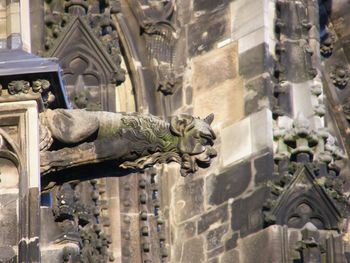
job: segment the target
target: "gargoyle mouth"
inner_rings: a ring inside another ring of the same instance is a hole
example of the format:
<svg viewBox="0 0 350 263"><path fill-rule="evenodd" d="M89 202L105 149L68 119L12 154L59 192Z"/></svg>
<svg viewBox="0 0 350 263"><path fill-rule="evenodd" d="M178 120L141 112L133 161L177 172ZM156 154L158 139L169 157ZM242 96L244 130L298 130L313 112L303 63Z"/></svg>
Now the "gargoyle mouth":
<svg viewBox="0 0 350 263"><path fill-rule="evenodd" d="M216 151L213 147L210 146L206 146L205 149L205 151L200 154L196 156L195 157L197 162L199 166L202 166L206 167L210 165L211 161L211 159L216 157L217 156L217 152Z"/></svg>

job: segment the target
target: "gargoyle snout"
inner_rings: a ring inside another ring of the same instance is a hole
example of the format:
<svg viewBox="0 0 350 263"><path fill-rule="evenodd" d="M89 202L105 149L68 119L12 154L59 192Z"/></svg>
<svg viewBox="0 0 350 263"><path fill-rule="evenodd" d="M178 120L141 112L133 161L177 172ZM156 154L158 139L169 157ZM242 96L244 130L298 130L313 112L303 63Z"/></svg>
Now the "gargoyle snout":
<svg viewBox="0 0 350 263"><path fill-rule="evenodd" d="M214 148L210 147L209 147L207 151L208 156L211 158L213 158L217 156L217 152Z"/></svg>

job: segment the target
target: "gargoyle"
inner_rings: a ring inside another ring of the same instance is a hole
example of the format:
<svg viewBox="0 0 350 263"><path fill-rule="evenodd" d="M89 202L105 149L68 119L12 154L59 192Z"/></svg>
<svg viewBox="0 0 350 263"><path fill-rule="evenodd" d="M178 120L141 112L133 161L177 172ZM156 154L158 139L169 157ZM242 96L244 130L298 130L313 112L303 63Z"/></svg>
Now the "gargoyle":
<svg viewBox="0 0 350 263"><path fill-rule="evenodd" d="M47 110L40 114L40 138L41 160L41 174L45 174L71 167L110 160L117 160L123 162L120 167L127 168L142 169L157 163L177 162L181 164L181 174L185 176L196 171L199 166L208 166L211 159L217 155L216 151L211 147L216 137L210 125L214 117L213 113L204 119L195 118L184 114L172 117L168 122L154 116L135 113L126 113L96 112L81 110L73 110L57 109L55 110Z"/></svg>

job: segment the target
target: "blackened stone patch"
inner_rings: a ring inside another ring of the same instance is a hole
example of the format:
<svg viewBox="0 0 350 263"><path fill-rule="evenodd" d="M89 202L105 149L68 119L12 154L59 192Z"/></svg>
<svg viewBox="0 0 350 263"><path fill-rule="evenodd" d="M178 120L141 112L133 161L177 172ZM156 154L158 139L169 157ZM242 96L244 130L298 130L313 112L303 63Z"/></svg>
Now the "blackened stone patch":
<svg viewBox="0 0 350 263"><path fill-rule="evenodd" d="M186 220L194 216L202 213L204 209L203 206L204 197L203 196L203 187L204 183L203 179L197 179L199 180L194 180L187 183L176 188L175 195L175 201L178 206L176 207L177 211L176 216L178 222Z"/></svg>
<svg viewBox="0 0 350 263"><path fill-rule="evenodd" d="M217 42L227 38L230 36L229 21L226 9L215 12L210 15L204 15L199 18L193 24L189 24L188 31L188 40L189 56L192 57L196 56L204 52L212 49Z"/></svg>
<svg viewBox="0 0 350 263"><path fill-rule="evenodd" d="M216 10L225 8L228 4L229 1L227 0L215 0L217 1L209 0L194 0L193 5L193 11L196 12L200 11L205 12L212 12Z"/></svg>
<svg viewBox="0 0 350 263"><path fill-rule="evenodd" d="M311 74L312 72L312 68L311 55L305 51L305 48L301 46L303 42L288 42L284 42L284 47L286 51L282 53L280 60L281 64L284 66L285 70L284 74L286 79L294 82L295 83L300 83L311 79L315 76Z"/></svg>
<svg viewBox="0 0 350 263"><path fill-rule="evenodd" d="M208 232L207 237L207 250L212 250L223 246L223 244L222 240L224 235L228 232L229 226L227 225L222 225Z"/></svg>
<svg viewBox="0 0 350 263"><path fill-rule="evenodd" d="M267 73L262 75L254 79L247 82L245 86L246 91L245 100L245 115L247 116L253 113L257 112L261 110L263 106L259 105L259 101L264 100L268 100L272 97L273 83Z"/></svg>
<svg viewBox="0 0 350 263"><path fill-rule="evenodd" d="M40 260L39 240L39 237L35 237L37 238L33 238L31 242L28 245L28 255L30 262L39 262Z"/></svg>
<svg viewBox="0 0 350 263"><path fill-rule="evenodd" d="M238 238L238 233L234 233L225 243L225 250L227 251L232 249L236 247Z"/></svg>
<svg viewBox="0 0 350 263"><path fill-rule="evenodd" d="M242 162L232 167L225 172L219 175L211 175L208 179L207 186L208 184L209 203L217 205L227 201L228 199L236 197L243 193L246 189L250 182L251 178L251 167L250 162Z"/></svg>
<svg viewBox="0 0 350 263"><path fill-rule="evenodd" d="M207 230L210 226L216 222L220 222L222 223L228 220L228 207L227 205L223 205L223 206L217 208L201 216L201 217L198 223L198 234L200 234Z"/></svg>
<svg viewBox="0 0 350 263"><path fill-rule="evenodd" d="M232 203L232 222L231 226L234 231L240 230L240 236L243 237L249 234L257 231L263 228L263 224L262 209L263 204L266 200L268 193L268 189L265 187L257 190L250 196L244 199L238 199Z"/></svg>
<svg viewBox="0 0 350 263"><path fill-rule="evenodd" d="M249 79L255 76L257 76L265 72L268 72L272 67L272 60L268 57L269 51L267 45L264 43L261 44L253 48L246 51L239 55L239 74L243 76L245 79Z"/></svg>
<svg viewBox="0 0 350 263"><path fill-rule="evenodd" d="M269 152L259 157L254 160L254 167L256 172L255 176L255 180L256 184L258 184L266 181L272 178L274 169L274 162L273 158L272 153Z"/></svg>

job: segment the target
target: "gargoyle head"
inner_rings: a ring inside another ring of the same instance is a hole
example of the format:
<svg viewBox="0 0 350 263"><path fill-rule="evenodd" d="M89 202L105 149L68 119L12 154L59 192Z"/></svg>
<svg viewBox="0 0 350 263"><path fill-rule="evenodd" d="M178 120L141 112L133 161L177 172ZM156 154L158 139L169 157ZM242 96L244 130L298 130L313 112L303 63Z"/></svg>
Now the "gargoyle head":
<svg viewBox="0 0 350 263"><path fill-rule="evenodd" d="M182 115L172 117L170 121L170 129L173 134L179 138L177 147L179 152L183 155L183 159L186 163L185 166L190 166L187 170L194 173L197 169L196 163L201 166L206 166L210 164L211 159L215 157L217 153L212 146L216 137L215 133L210 126L214 118L213 114L208 115L206 118L202 119L193 117L185 114L180 114Z"/></svg>

